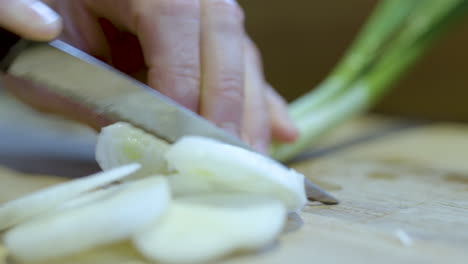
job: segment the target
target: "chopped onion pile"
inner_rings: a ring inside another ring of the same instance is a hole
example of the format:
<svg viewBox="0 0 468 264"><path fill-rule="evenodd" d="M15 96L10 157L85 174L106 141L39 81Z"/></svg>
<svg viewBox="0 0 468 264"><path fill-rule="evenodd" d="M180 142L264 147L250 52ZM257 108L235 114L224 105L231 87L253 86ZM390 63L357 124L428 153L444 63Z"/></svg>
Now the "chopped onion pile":
<svg viewBox="0 0 468 264"><path fill-rule="evenodd" d="M138 170L141 166L137 164L133 164L114 169L106 172L97 173L97 174L58 185L45 189L6 203L0 207L0 230L7 228L33 217L43 212L51 209L66 201L76 197L83 193L118 180Z"/></svg>
<svg viewBox="0 0 468 264"><path fill-rule="evenodd" d="M167 180L161 177L150 177L135 182L123 184L118 190L113 190L104 197L98 197L94 201L84 204L50 212L18 226L7 232L4 240L7 247L15 256L23 261L36 261L71 255L98 246L120 241L128 238L161 216L169 205L170 195Z"/></svg>
<svg viewBox="0 0 468 264"><path fill-rule="evenodd" d="M150 259L173 263L198 262L205 262L220 257L233 251L242 250L256 249L260 246L273 242L281 231L286 219L286 212L284 207L279 201L261 196L257 196L234 194L221 194L219 195L207 195L175 199L166 217L160 223L156 223L133 238L136 246L144 255Z"/></svg>
<svg viewBox="0 0 468 264"><path fill-rule="evenodd" d="M283 229L288 212L300 211L306 202L303 180L304 176L262 155L210 139L192 136L186 137L171 145L161 141L148 134L125 123L118 123L102 129L96 148L96 158L104 172L54 186L6 203L0 207L0 231L6 231L3 238L4 244L12 258L24 262L50 261L64 258L104 246L129 241L143 256L152 261L178 263L207 262L236 252L258 250L274 242Z"/></svg>

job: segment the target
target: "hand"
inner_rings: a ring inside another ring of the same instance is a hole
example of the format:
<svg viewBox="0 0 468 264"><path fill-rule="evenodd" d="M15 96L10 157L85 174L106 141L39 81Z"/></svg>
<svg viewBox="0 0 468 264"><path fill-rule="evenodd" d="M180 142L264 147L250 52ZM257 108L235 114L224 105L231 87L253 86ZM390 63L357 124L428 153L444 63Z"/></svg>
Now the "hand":
<svg viewBox="0 0 468 264"><path fill-rule="evenodd" d="M259 151L266 152L271 138L281 141L293 141L297 136L297 132L287 114L285 101L264 81L259 53L244 31L242 10L234 0L52 0L46 1L56 12L37 0L0 0L0 25L9 29L26 38L41 40L47 40L57 37L86 52L112 65L118 69L144 82L235 135L240 137Z"/></svg>

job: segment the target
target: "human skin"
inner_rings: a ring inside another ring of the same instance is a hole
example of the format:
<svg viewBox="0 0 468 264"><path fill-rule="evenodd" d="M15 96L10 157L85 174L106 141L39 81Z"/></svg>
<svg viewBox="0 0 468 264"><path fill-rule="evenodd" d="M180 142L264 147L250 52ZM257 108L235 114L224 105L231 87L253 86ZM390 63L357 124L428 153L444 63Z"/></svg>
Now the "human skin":
<svg viewBox="0 0 468 264"><path fill-rule="evenodd" d="M0 26L8 29L25 38L43 41L58 38L110 64L120 70L142 81L231 133L241 138L259 151L266 152L271 139L286 142L294 141L299 134L287 114L286 103L264 79L259 51L246 34L243 23L244 13L235 0L44 0L0 0Z"/></svg>

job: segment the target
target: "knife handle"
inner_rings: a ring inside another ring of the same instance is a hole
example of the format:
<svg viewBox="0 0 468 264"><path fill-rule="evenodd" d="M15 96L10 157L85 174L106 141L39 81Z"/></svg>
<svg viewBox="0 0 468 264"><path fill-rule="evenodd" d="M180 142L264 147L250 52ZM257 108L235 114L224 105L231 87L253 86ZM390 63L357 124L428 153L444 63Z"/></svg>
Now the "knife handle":
<svg viewBox="0 0 468 264"><path fill-rule="evenodd" d="M14 59L25 47L29 46L32 42L23 39L19 36L5 29L0 27L0 72L6 72L8 69L11 63Z"/></svg>

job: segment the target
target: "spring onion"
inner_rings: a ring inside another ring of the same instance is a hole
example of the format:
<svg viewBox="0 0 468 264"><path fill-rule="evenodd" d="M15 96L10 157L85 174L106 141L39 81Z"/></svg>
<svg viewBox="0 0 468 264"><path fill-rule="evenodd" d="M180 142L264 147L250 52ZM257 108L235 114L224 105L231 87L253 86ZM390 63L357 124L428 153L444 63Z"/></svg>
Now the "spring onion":
<svg viewBox="0 0 468 264"><path fill-rule="evenodd" d="M466 13L468 9L468 0L449 0L445 1L433 0L385 0L380 2L357 38L342 60L324 81L314 90L291 103L289 110L300 131L300 139L291 144L284 144L274 143L271 150L271 155L278 160L286 161L308 148L320 137L342 122L353 117L369 108L385 94L391 85L407 71L430 47L433 42L449 29L451 25Z"/></svg>

